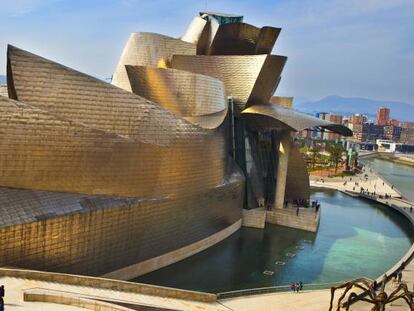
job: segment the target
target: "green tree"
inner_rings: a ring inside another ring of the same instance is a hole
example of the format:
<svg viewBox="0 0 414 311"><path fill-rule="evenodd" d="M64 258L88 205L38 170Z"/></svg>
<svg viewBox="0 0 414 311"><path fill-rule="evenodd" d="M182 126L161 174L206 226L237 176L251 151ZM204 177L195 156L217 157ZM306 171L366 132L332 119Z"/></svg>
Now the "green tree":
<svg viewBox="0 0 414 311"><path fill-rule="evenodd" d="M326 148L326 149L330 154L330 161L335 167L335 173L337 173L337 169L340 162L341 163L342 162L342 158L345 151L345 148L340 144L329 144Z"/></svg>
<svg viewBox="0 0 414 311"><path fill-rule="evenodd" d="M320 157L320 146L315 144L314 147L309 150L310 154L310 158L312 166L314 169L317 162Z"/></svg>

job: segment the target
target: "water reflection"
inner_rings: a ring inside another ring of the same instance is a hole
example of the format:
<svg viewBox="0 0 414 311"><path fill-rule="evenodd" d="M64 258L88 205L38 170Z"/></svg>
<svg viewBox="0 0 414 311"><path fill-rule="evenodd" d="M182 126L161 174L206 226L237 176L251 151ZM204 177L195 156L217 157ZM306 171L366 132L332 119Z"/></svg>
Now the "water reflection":
<svg viewBox="0 0 414 311"><path fill-rule="evenodd" d="M375 277L387 270L408 250L412 242L413 232L407 220L400 215L372 202L349 197L341 193L333 191L317 191L312 194L312 198L322 202L320 227L317 234L278 226L266 225L266 230L244 228L217 245L185 260L136 279L136 281L141 282L188 289L215 292L265 286L286 285L294 281L302 281L306 283L330 282L353 278L363 275L370 277Z"/></svg>

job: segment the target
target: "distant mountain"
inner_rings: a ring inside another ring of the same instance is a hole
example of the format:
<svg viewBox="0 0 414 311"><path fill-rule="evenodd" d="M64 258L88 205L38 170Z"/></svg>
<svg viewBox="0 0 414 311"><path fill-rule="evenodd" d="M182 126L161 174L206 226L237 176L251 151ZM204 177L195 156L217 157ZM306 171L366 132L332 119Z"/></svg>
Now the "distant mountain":
<svg viewBox="0 0 414 311"><path fill-rule="evenodd" d="M0 75L0 84L6 84L6 76L4 75Z"/></svg>
<svg viewBox="0 0 414 311"><path fill-rule="evenodd" d="M329 96L317 101L307 101L299 100L294 102L294 108L307 113L328 112L344 115L350 115L356 113L365 114L371 119L376 119L376 112L379 107L388 107L391 111L391 117L403 121L414 121L414 106L407 103L400 102L380 101L364 98L352 98L337 96Z"/></svg>

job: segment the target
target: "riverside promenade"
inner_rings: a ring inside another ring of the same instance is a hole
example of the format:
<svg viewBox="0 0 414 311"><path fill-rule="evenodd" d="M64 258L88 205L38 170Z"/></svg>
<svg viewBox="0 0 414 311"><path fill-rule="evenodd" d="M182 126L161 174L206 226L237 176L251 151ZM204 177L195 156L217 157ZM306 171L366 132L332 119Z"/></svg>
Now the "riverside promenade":
<svg viewBox="0 0 414 311"><path fill-rule="evenodd" d="M22 270L16 273L11 269L0 269L0 284L4 284L6 288L6 310L40 310L44 311L53 310L59 311L92 310L108 311L117 310L123 311L132 310L155 310L159 311L178 310L219 311L239 311L274 310L305 311L328 310L330 298L330 289L314 290L307 290L305 283L304 291L297 294L290 292L272 293L223 299L216 299L215 295L138 284L134 283L77 276L65 276L61 277L57 274L42 272L33 272ZM413 203L402 199L397 189L383 181L381 177L368 169L365 173L351 177L327 178L322 181L319 177L311 179L311 187L334 189L355 197L359 196L376 201L398 211L404 215L414 224L414 213L411 209ZM410 262L414 249L414 245L401 260L386 273L390 275L401 267L402 262L406 263L402 279L412 291L414 284L414 262ZM410 309L401 301L395 301L386 310L397 311ZM357 302L351 306L349 310L370 310L372 305L362 302ZM391 281L387 285L387 292L391 292L397 285ZM127 286L131 290L120 290L123 285ZM361 187L370 194L360 193ZM378 197L386 195L391 197L386 199ZM341 291L337 291L336 298L340 297ZM383 279L381 274L377 280ZM91 282L98 284L93 287ZM44 275L39 278L36 274Z"/></svg>
<svg viewBox="0 0 414 311"><path fill-rule="evenodd" d="M323 178L316 176L311 176L310 181L311 188L323 188L337 190L354 197L361 197L375 201L391 208L401 213L414 225L414 207L414 203L401 198L399 191L373 171L368 168L360 174L350 177L345 177ZM328 310L330 298L330 289L309 291L306 291L306 283L305 290L297 295L290 292L265 294L260 295L234 298L219 301L230 310L246 311L261 310L317 311L315 310ZM414 253L414 244L402 259L398 262L388 271L384 272L389 276L400 268L402 263L406 263L405 268L402 272L402 282L406 283L410 291L414 291L414 263L411 259ZM406 303L401 300L398 300L387 306L387 310L393 311L410 310ZM357 302L350 306L350 310L358 310L360 311L371 310L372 305L364 302ZM393 291L398 284L391 281L387 283L386 290L388 293ZM377 283L382 280L383 274L377 277ZM337 290L336 299L340 296L342 292ZM361 188L365 190L361 194ZM384 198L386 194L388 198Z"/></svg>

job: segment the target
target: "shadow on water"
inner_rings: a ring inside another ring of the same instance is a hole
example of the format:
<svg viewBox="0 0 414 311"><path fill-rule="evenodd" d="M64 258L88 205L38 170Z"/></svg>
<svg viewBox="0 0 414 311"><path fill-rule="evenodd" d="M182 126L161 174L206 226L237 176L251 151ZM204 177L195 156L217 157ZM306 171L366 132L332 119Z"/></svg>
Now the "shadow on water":
<svg viewBox="0 0 414 311"><path fill-rule="evenodd" d="M182 261L133 280L139 282L210 292L218 292L249 288L280 285L287 285L294 281L302 281L306 283L319 283L340 281L364 275L373 278L390 268L409 248L412 242L413 232L409 223L404 217L378 204L349 197L339 192L323 190L312 192L312 198L322 202L320 227L317 234L268 224L265 230L247 228L243 228L225 240L202 252ZM263 274L266 270L274 273Z"/></svg>

